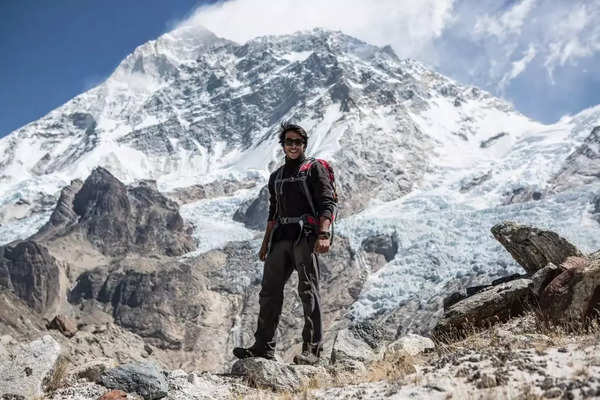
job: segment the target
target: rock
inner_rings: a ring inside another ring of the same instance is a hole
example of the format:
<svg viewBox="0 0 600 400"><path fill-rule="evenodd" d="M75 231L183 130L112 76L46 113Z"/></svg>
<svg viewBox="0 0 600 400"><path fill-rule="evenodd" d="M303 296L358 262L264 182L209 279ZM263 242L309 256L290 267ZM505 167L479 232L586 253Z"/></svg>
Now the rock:
<svg viewBox="0 0 600 400"><path fill-rule="evenodd" d="M93 299L113 307L112 313L116 323L141 336L149 339L150 344L164 349L181 350L183 346L185 321L198 318L203 307L202 293L198 290L206 284L198 277L192 267L188 265L175 263L172 267L159 271L146 273L129 270L125 273L115 272L107 275L104 281L98 279L103 273L99 271L86 272L80 276L68 299L76 304L86 299Z"/></svg>
<svg viewBox="0 0 600 400"><path fill-rule="evenodd" d="M165 194L169 197L176 199L179 204L185 204L204 199L208 199L217 197L230 196L234 195L237 190L244 189L249 189L256 186L256 182L252 181L240 181L225 179L218 179L214 181L204 184L199 184L173 189L174 190Z"/></svg>
<svg viewBox="0 0 600 400"><path fill-rule="evenodd" d="M525 310L531 300L530 295L531 279L518 279L495 286L469 297L454 304L445 311L443 316L434 329L434 336L441 340L451 339L456 335L461 336L468 327L481 327L490 325L520 314Z"/></svg>
<svg viewBox="0 0 600 400"><path fill-rule="evenodd" d="M543 393L544 398L552 399L553 398L557 398L561 396L562 395L562 391L560 388L556 387L544 391L546 392Z"/></svg>
<svg viewBox="0 0 600 400"><path fill-rule="evenodd" d="M402 337L391 343L387 347L386 352L404 352L412 356L415 356L421 353L432 351L435 347L433 340L419 335L413 334L409 334Z"/></svg>
<svg viewBox="0 0 600 400"><path fill-rule="evenodd" d="M592 200L593 210L591 211L592 217L594 220L600 223L600 195L596 195Z"/></svg>
<svg viewBox="0 0 600 400"><path fill-rule="evenodd" d="M262 230L266 229L266 222L268 217L269 199L269 195L268 186L264 186L260 191L257 198L249 200L243 203L234 214L233 219L238 222L242 222L247 228L251 229Z"/></svg>
<svg viewBox="0 0 600 400"><path fill-rule="evenodd" d="M258 388L269 388L276 391L285 392L293 392L298 391L309 384L312 379L327 379L328 375L325 369L320 366L296 365L289 365L260 358L247 358L235 362L232 367L231 374L248 377L247 378L251 386Z"/></svg>
<svg viewBox="0 0 600 400"><path fill-rule="evenodd" d="M103 374L100 379L101 384L110 389L115 389L122 390L129 393L137 393L146 400L160 399L166 396L168 391L168 385L165 377L154 364L137 362L119 366L108 371Z"/></svg>
<svg viewBox="0 0 600 400"><path fill-rule="evenodd" d="M600 173L600 126L595 126L587 137L583 141L565 160L562 166L558 172L548 183L551 191L555 193L574 187L596 182Z"/></svg>
<svg viewBox="0 0 600 400"><path fill-rule="evenodd" d="M58 365L61 347L51 336L47 335L27 344L6 345L0 343L0 394L4 396L21 396L26 399L37 398L42 398L47 386L51 382Z"/></svg>
<svg viewBox="0 0 600 400"><path fill-rule="evenodd" d="M370 345L361 338L356 332L349 328L345 328L337 332L332 348L331 359L331 364L345 363L349 361L369 362L378 358L378 356Z"/></svg>
<svg viewBox="0 0 600 400"><path fill-rule="evenodd" d="M121 255L131 251L143 253L156 253L171 256L181 255L196 248L194 242L178 210L178 205L161 194L153 181L141 181L135 186L126 186L105 169L98 167L91 173L73 199L73 210L79 218L76 228L83 233L88 240L106 255Z"/></svg>
<svg viewBox="0 0 600 400"><path fill-rule="evenodd" d="M544 231L534 228L520 225L510 222L506 222L494 226L491 231L494 236L510 253L513 257L525 270L528 274L532 274L545 266L550 262L556 265L560 265L568 256L582 256L582 253L573 245L563 238L551 231Z"/></svg>
<svg viewBox="0 0 600 400"><path fill-rule="evenodd" d="M468 297L466 294L459 292L453 292L448 296L444 297L443 302L443 307L444 311L446 310L453 305L462 300Z"/></svg>
<svg viewBox="0 0 600 400"><path fill-rule="evenodd" d="M530 277L533 283L531 290L534 295L539 298L543 290L555 277L561 273L565 269L555 265L552 263L548 263L547 265L539 270Z"/></svg>
<svg viewBox="0 0 600 400"><path fill-rule="evenodd" d="M485 373L481 375L481 376L476 382L475 386L480 389L485 389L494 387L498 385L497 380L495 376L486 374Z"/></svg>
<svg viewBox="0 0 600 400"><path fill-rule="evenodd" d="M33 237L33 239L38 240L54 235L58 231L66 231L68 227L77 222L79 217L73 209L73 201L76 193L81 189L83 183L80 179L76 179L62 189L59 199L51 215L49 220Z"/></svg>
<svg viewBox="0 0 600 400"><path fill-rule="evenodd" d="M34 241L27 240L17 244L0 247L0 287L6 287L25 302L38 313L44 313L59 297L59 269L57 260L51 255L45 247Z"/></svg>
<svg viewBox="0 0 600 400"><path fill-rule="evenodd" d="M387 262L391 261L397 253L398 249L398 241L397 234L395 233L390 235L388 234L382 234L369 237L364 240L361 244L361 248L366 252L371 252L383 255Z"/></svg>
<svg viewBox="0 0 600 400"><path fill-rule="evenodd" d="M101 396L98 400L123 400L127 399L127 393L124 392L120 390L112 390Z"/></svg>
<svg viewBox="0 0 600 400"><path fill-rule="evenodd" d="M60 331L64 336L69 338L75 335L78 329L76 324L73 320L68 317L64 315L56 315L54 319L47 324L46 328L50 330L50 329L54 329Z"/></svg>
<svg viewBox="0 0 600 400"><path fill-rule="evenodd" d="M96 360L80 365L73 371L73 375L81 379L85 379L91 382L98 383L101 381L101 376L110 368L114 367L114 361L107 359L96 359Z"/></svg>
<svg viewBox="0 0 600 400"><path fill-rule="evenodd" d="M597 306L600 299L600 260L592 260L582 257L570 257L561 265L565 270L553 279L542 291L539 302L541 310L547 317L556 322L567 322L571 320L581 320L597 316Z"/></svg>

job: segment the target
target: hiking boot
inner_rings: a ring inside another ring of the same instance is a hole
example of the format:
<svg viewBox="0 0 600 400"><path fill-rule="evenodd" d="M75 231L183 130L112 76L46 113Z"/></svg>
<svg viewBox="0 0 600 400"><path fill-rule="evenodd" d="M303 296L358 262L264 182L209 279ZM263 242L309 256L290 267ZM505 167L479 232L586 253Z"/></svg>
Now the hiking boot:
<svg viewBox="0 0 600 400"><path fill-rule="evenodd" d="M293 360L294 364L301 365L314 365L318 363L320 359L318 356L309 351L303 351L302 353L295 356Z"/></svg>
<svg viewBox="0 0 600 400"><path fill-rule="evenodd" d="M247 358L256 357L264 358L269 360L273 360L275 359L273 351L265 350L264 348L260 348L254 345L248 348L237 347L233 349L233 355L239 359L243 359Z"/></svg>

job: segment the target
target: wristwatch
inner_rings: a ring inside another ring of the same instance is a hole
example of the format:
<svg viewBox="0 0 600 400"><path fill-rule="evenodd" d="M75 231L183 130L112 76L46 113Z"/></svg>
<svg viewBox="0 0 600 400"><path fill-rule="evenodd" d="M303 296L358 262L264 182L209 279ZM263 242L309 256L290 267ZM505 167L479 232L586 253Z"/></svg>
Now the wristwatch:
<svg viewBox="0 0 600 400"><path fill-rule="evenodd" d="M320 239L330 239L331 237L331 232L329 231L320 231L318 235Z"/></svg>

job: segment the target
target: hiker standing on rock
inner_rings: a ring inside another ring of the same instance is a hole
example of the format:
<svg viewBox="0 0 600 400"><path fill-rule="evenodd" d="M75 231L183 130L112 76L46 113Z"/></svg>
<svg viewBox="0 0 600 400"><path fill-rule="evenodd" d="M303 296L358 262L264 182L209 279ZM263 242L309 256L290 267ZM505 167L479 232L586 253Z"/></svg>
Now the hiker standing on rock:
<svg viewBox="0 0 600 400"><path fill-rule="evenodd" d="M270 175L268 186L270 197L270 203L267 227L259 255L260 261L265 261L261 290L259 296L260 309L254 344L248 348L234 348L233 353L237 358L261 357L273 360L276 342L276 331L282 309L284 287L294 268L298 273L298 292L303 304L304 320L302 354L294 356L294 364L314 364L318 361L322 346L322 323L319 287L319 261L316 253L324 253L329 251L331 240L331 223L334 218L337 199L333 182L333 172L325 161L304 157L308 138L304 129L298 125L282 123L279 135L279 141L285 153L285 164Z"/></svg>

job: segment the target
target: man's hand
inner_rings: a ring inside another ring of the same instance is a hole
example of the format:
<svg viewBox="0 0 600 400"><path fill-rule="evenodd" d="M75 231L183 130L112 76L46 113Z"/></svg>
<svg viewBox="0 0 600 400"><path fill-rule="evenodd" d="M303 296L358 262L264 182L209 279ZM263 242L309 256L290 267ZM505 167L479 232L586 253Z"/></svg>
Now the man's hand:
<svg viewBox="0 0 600 400"><path fill-rule="evenodd" d="M317 238L317 240L315 243L315 252L318 253L325 253L329 251L330 245L330 239L322 238Z"/></svg>
<svg viewBox="0 0 600 400"><path fill-rule="evenodd" d="M259 252L259 258L261 261L265 261L267 254L267 246L264 242Z"/></svg>

